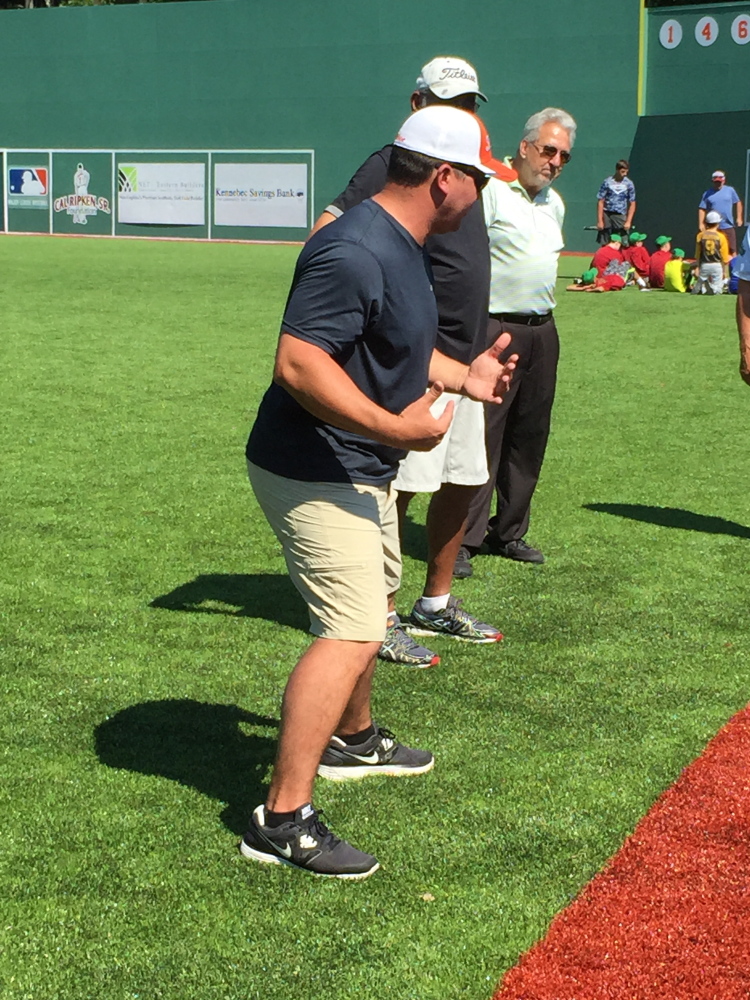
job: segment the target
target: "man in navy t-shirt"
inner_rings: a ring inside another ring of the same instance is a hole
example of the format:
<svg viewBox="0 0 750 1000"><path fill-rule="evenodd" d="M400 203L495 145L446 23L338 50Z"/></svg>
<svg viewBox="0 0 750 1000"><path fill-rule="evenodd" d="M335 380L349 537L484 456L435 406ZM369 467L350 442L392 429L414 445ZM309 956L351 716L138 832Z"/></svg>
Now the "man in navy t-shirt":
<svg viewBox="0 0 750 1000"><path fill-rule="evenodd" d="M282 546L291 578L308 605L314 641L294 669L284 694L278 752L266 803L256 808L240 847L245 856L262 862L289 865L323 876L362 880L378 868L377 859L336 838L322 823L311 802L315 773L336 780L357 779L371 774L406 775L428 772L434 763L431 753L402 746L388 731L372 723L370 693L377 654L385 634L387 593L399 585L400 557L392 480L406 450L431 450L447 432L454 410L450 403L438 418L429 409L446 388L485 402L500 402L516 359L502 365L498 358L511 342L507 334L467 366L436 350L437 313L422 246L429 235L456 230L492 171L481 161L482 127L475 115L451 107L428 107L411 115L396 137L385 188L313 237L300 254L282 324L272 384L262 401L247 447L248 469L255 495Z"/></svg>

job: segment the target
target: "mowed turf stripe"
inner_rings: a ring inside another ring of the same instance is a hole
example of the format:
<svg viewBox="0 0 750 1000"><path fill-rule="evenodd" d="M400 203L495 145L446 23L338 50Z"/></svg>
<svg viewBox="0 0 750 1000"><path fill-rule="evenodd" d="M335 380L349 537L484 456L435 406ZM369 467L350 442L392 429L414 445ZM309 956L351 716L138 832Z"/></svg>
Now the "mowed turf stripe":
<svg viewBox="0 0 750 1000"><path fill-rule="evenodd" d="M527 952L507 974L493 1000L719 1000L748 1000L750 987L750 705L733 718L655 804L604 870L586 887L576 901L554 919L545 938Z"/></svg>

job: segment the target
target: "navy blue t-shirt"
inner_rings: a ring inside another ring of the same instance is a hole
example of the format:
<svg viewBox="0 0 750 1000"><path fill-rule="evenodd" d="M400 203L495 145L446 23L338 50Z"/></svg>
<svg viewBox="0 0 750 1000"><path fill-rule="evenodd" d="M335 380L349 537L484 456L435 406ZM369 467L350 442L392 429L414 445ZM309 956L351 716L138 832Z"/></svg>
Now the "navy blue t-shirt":
<svg viewBox="0 0 750 1000"><path fill-rule="evenodd" d="M427 388L429 365L437 334L437 313L429 268L423 249L397 221L372 200L367 200L312 236L299 256L281 330L322 349L336 361L365 395L389 412L398 413L422 396ZM263 397L245 452L252 463L280 476L305 481L383 484L391 480L405 452L328 424L306 411L286 390L274 382Z"/></svg>
<svg viewBox="0 0 750 1000"><path fill-rule="evenodd" d="M428 237L425 245L432 269L438 312L438 333L436 346L439 351L467 366L485 349L491 268L488 237L481 198L478 198L464 217L457 231ZM386 183L392 145L388 145L374 153L361 165L345 189L326 209L334 214L343 213L382 190Z"/></svg>

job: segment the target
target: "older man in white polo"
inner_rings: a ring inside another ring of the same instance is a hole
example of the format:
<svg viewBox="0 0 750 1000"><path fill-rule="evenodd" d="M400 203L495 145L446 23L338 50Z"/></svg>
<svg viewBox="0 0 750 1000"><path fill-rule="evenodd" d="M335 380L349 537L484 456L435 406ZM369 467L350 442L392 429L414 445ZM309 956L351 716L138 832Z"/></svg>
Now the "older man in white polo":
<svg viewBox="0 0 750 1000"><path fill-rule="evenodd" d="M470 508L468 526L459 560L471 558L485 542L493 553L522 562L543 563L543 553L526 542L531 500L540 474L549 433L560 344L553 316L558 257L563 246L564 203L551 186L570 159L576 132L576 121L562 109L549 107L528 118L516 155L505 162L519 174L515 182L492 178L482 194L491 255L490 315L487 334L488 342L493 343L501 333L509 332L519 358L512 385L501 406L486 409L486 438L490 471L490 482L475 495ZM489 520L493 493L498 497L496 515Z"/></svg>

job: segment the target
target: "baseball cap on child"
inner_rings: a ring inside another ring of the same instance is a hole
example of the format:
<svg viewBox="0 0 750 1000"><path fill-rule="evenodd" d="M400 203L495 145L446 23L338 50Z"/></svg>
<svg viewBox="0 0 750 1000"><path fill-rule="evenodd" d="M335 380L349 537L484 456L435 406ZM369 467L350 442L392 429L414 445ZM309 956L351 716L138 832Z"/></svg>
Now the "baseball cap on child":
<svg viewBox="0 0 750 1000"><path fill-rule="evenodd" d="M488 135L480 119L471 112L444 105L432 105L415 112L403 123L394 141L394 145L444 162L471 166L488 176L493 176L501 172L513 174L512 180L516 173L492 158Z"/></svg>
<svg viewBox="0 0 750 1000"><path fill-rule="evenodd" d="M622 242L622 235L619 233L612 233L610 237L610 242Z"/></svg>
<svg viewBox="0 0 750 1000"><path fill-rule="evenodd" d="M416 90L429 90L442 100L448 100L464 94L476 93L482 100L487 101L486 97L480 90L476 71L472 65L462 59L451 56L438 56L424 66L416 82Z"/></svg>
<svg viewBox="0 0 750 1000"><path fill-rule="evenodd" d="M656 245L662 246L667 243L671 241L671 236L660 235L655 241Z"/></svg>
<svg viewBox="0 0 750 1000"><path fill-rule="evenodd" d="M722 217L720 213L716 211L710 211L706 214L705 221L711 225L716 224L720 222Z"/></svg>
<svg viewBox="0 0 750 1000"><path fill-rule="evenodd" d="M685 251L679 248L674 248L672 251L674 257L681 258L685 258Z"/></svg>

